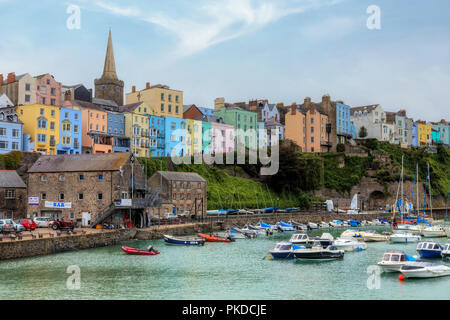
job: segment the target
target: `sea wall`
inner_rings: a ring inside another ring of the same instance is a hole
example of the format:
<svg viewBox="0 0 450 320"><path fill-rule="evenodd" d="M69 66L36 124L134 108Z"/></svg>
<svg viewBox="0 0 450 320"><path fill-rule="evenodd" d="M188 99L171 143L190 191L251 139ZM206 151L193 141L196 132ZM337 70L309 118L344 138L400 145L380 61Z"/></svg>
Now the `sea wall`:
<svg viewBox="0 0 450 320"><path fill-rule="evenodd" d="M118 244L122 241L134 238L136 230L133 229L129 230L106 230L97 233L93 233L70 235L63 235L51 238L46 238L23 240L17 240L9 242L0 242L0 260L20 258L57 253L61 252L77 250L100 247Z"/></svg>
<svg viewBox="0 0 450 320"><path fill-rule="evenodd" d="M135 239L141 240L162 239L165 234L177 236L181 236L192 235L197 232L210 233L208 232L218 231L221 229L221 225L216 222L206 222L204 223L192 223L181 225L155 226L148 228L138 229L135 236Z"/></svg>

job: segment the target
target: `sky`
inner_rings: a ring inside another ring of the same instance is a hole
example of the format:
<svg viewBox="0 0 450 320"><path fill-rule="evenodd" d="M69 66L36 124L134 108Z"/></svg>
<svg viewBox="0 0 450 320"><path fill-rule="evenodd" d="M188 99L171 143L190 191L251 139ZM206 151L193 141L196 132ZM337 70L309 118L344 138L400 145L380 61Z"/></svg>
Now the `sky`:
<svg viewBox="0 0 450 320"><path fill-rule="evenodd" d="M56 80L66 85L82 83L90 89L102 73L108 33L111 28L118 77L125 82L125 92L129 92L134 84L138 90L145 87L145 83L164 84L184 92L184 103L213 108L215 97L225 97L227 102L248 101L252 99L268 99L272 103L302 103L307 96L318 102L324 94L330 94L333 100L342 100L350 106L381 104L386 111L407 110L409 116L418 119L436 121L445 118L450 121L447 93L450 87L450 0L440 0L185 0L147 1L141 0L0 0L0 16L3 26L0 30L0 73L29 73L34 76L44 73L52 73ZM380 29L371 30L367 27L368 9L372 4L380 8ZM74 5L80 7L80 28L67 28L67 21L73 13L67 9Z"/></svg>

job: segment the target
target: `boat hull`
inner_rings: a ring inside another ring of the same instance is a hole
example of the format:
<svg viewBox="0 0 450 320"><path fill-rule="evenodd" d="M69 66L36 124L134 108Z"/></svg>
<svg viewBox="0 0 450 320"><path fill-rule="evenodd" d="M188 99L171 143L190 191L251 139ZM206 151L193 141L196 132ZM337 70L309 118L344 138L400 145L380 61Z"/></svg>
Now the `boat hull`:
<svg viewBox="0 0 450 320"><path fill-rule="evenodd" d="M164 238L165 243L167 244L178 245L195 246L204 245L205 241L203 238L195 240L196 239L189 239L177 238L165 235Z"/></svg>
<svg viewBox="0 0 450 320"><path fill-rule="evenodd" d="M269 252L272 256L273 258L278 259L292 259L294 258L294 254L290 250L278 251L270 250Z"/></svg>
<svg viewBox="0 0 450 320"><path fill-rule="evenodd" d="M421 258L429 259L430 258L441 258L441 251L439 250L417 250Z"/></svg>
<svg viewBox="0 0 450 320"><path fill-rule="evenodd" d="M377 264L382 268L383 272L400 272L401 267L406 263L381 263L381 262Z"/></svg>
<svg viewBox="0 0 450 320"><path fill-rule="evenodd" d="M340 259L344 257L344 253L342 252L324 252L320 251L316 252L310 252L302 250L299 251L294 251L294 255L296 259L303 260L325 261L330 260Z"/></svg>
<svg viewBox="0 0 450 320"><path fill-rule="evenodd" d="M121 249L121 250L130 255L138 255L149 256L153 256L159 254L160 252L156 250L152 251L145 250L141 249L138 249L126 246L122 246Z"/></svg>
<svg viewBox="0 0 450 320"><path fill-rule="evenodd" d="M413 270L403 271L404 270L401 271L404 276L408 278L432 278L445 276L449 276L450 274L450 270L445 271L441 272L433 272L429 270Z"/></svg>
<svg viewBox="0 0 450 320"><path fill-rule="evenodd" d="M391 242L396 243L407 243L418 242L422 239L421 238L420 236L391 236L390 239Z"/></svg>

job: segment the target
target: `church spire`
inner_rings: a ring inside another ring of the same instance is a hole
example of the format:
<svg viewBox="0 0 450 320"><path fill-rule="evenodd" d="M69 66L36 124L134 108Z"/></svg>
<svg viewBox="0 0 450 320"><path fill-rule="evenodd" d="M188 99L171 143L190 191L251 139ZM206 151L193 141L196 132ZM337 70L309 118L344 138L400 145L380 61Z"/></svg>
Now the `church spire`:
<svg viewBox="0 0 450 320"><path fill-rule="evenodd" d="M113 47L112 43L111 30L109 30L109 34L107 48L105 59L104 68L103 73L101 78L104 79L112 79L117 80L118 78L116 72L114 56Z"/></svg>

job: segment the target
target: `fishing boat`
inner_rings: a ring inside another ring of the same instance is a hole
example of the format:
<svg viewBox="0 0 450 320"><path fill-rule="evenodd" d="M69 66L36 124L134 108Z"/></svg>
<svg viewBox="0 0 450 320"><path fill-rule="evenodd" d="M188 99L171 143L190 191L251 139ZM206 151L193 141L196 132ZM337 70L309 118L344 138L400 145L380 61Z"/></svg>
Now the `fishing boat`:
<svg viewBox="0 0 450 320"><path fill-rule="evenodd" d="M310 222L306 225L311 229L317 229L319 228L317 223Z"/></svg>
<svg viewBox="0 0 450 320"><path fill-rule="evenodd" d="M421 258L439 258L441 257L442 249L443 249L441 245L435 242L420 242L417 246L416 250L419 254Z"/></svg>
<svg viewBox="0 0 450 320"><path fill-rule="evenodd" d="M386 235L379 234L374 231L365 231L362 237L362 240L366 242L378 242L389 241L390 237Z"/></svg>
<svg viewBox="0 0 450 320"><path fill-rule="evenodd" d="M149 256L156 255L160 253L158 250L153 250L138 249L126 246L122 246L121 249L121 250L130 255L142 255Z"/></svg>
<svg viewBox="0 0 450 320"><path fill-rule="evenodd" d="M305 245L308 243L309 237L306 233L296 233L292 235L289 241L290 243L300 245Z"/></svg>
<svg viewBox="0 0 450 320"><path fill-rule="evenodd" d="M293 225L286 223L282 221L280 221L277 225L278 229L284 232L293 232L297 230L293 227Z"/></svg>
<svg viewBox="0 0 450 320"><path fill-rule="evenodd" d="M294 258L294 255L291 249L292 249L292 243L288 242L278 242L273 249L269 250L269 252L272 256L273 258L280 259L278 258L285 259L289 259Z"/></svg>
<svg viewBox="0 0 450 320"><path fill-rule="evenodd" d="M383 257L382 261L378 262L378 266L382 268L384 272L399 272L401 267L410 261L416 261L420 260L409 255L405 254L405 252L396 250L392 250L387 252L383 255Z"/></svg>
<svg viewBox="0 0 450 320"><path fill-rule="evenodd" d="M361 242L352 237L340 237L335 240L334 239L333 245L337 248L348 252L355 251L361 251L366 249L367 248L367 244L363 242Z"/></svg>
<svg viewBox="0 0 450 320"><path fill-rule="evenodd" d="M206 239L194 237L189 238L187 237L176 237L168 235L164 235L164 240L166 244L183 245L204 245Z"/></svg>
<svg viewBox="0 0 450 320"><path fill-rule="evenodd" d="M205 239L206 242L231 242L232 240L232 238L231 237L227 238L223 238L216 236L212 234L207 235L209 234L198 233L198 237L199 236L204 239Z"/></svg>
<svg viewBox="0 0 450 320"><path fill-rule="evenodd" d="M432 262L424 261L413 261L407 263L400 268L400 272L407 278L430 278L446 276L450 276L450 267L448 266Z"/></svg>
<svg viewBox="0 0 450 320"><path fill-rule="evenodd" d="M308 229L306 224L299 223L293 220L292 220L287 221L297 230L301 230L306 231Z"/></svg>
<svg viewBox="0 0 450 320"><path fill-rule="evenodd" d="M339 250L333 246L329 246L325 248L318 242L310 248L293 244L292 249L295 258L302 260L324 261L331 260L339 259L344 257L344 250Z"/></svg>
<svg viewBox="0 0 450 320"><path fill-rule="evenodd" d="M449 258L450 258L450 244L448 243L446 244L445 244L441 254L444 259Z"/></svg>
<svg viewBox="0 0 450 320"><path fill-rule="evenodd" d="M421 233L424 237L445 237L446 235L445 230L443 227L439 226L434 226L430 227L424 227Z"/></svg>
<svg viewBox="0 0 450 320"><path fill-rule="evenodd" d="M398 230L397 232L391 235L390 236L390 241L394 243L404 243L417 242L421 240L421 236L420 235L416 235L406 230Z"/></svg>

